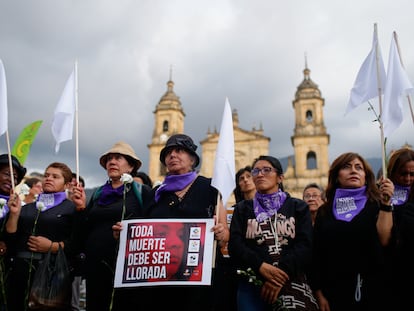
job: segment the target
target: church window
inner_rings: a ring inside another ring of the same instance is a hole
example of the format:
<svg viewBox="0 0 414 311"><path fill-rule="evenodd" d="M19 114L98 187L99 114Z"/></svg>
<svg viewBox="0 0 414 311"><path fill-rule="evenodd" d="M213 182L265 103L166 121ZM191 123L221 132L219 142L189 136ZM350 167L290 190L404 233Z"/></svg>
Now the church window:
<svg viewBox="0 0 414 311"><path fill-rule="evenodd" d="M306 113L306 118L307 122L311 122L313 121L313 117L312 112L311 110L307 110Z"/></svg>
<svg viewBox="0 0 414 311"><path fill-rule="evenodd" d="M307 168L308 170L313 169L317 169L317 165L316 156L315 152L311 151L307 153Z"/></svg>
<svg viewBox="0 0 414 311"><path fill-rule="evenodd" d="M163 123L163 132L168 132L168 130L169 126L168 121L165 120Z"/></svg>

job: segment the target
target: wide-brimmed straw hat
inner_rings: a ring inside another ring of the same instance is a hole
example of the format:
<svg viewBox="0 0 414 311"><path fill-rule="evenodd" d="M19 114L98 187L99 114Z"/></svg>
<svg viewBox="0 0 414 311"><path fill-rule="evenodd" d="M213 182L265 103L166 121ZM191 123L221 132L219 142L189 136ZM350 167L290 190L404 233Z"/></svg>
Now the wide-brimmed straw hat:
<svg viewBox="0 0 414 311"><path fill-rule="evenodd" d="M19 184L24 177L27 171L25 167L23 167L15 156L11 155L12 166L13 166L16 171L18 177L16 181L16 184ZM9 159L8 154L1 154L0 157L0 165L9 165Z"/></svg>
<svg viewBox="0 0 414 311"><path fill-rule="evenodd" d="M195 162L194 167L197 167L199 165L200 159L197 153L196 152L197 147L194 143L192 139L188 136L184 134L175 134L170 137L167 141L165 147L161 150L160 155L160 160L165 166L165 158L167 153L170 148L174 148L179 147L185 150L189 153L195 157Z"/></svg>
<svg viewBox="0 0 414 311"><path fill-rule="evenodd" d="M120 154L124 156L130 164L134 167L134 171L138 170L141 166L142 162L138 157L135 152L133 148L128 144L125 142L121 141L116 143L110 149L101 156L99 161L100 161L101 166L106 169L106 165L108 156L110 154Z"/></svg>

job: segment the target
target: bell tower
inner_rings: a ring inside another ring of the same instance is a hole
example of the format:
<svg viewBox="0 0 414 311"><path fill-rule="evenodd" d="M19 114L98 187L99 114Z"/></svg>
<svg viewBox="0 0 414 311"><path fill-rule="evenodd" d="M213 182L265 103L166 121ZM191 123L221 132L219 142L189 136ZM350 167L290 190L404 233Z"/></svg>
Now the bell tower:
<svg viewBox="0 0 414 311"><path fill-rule="evenodd" d="M315 182L324 187L326 186L329 166L328 148L330 137L324 124L323 109L325 102L317 85L310 79L310 71L305 60L304 78L301 84L297 88L295 98L292 103L295 114L295 122L294 135L290 137L294 150L294 163L289 162L288 169L285 175L286 190L301 196L304 187L311 182Z"/></svg>
<svg viewBox="0 0 414 311"><path fill-rule="evenodd" d="M161 98L154 111L155 123L154 129L153 131L151 144L148 145L149 151L149 170L148 174L154 182L163 181L166 173L165 167L160 163L159 156L162 148L164 147L167 140L171 135L179 133L184 133L184 122L185 114L179 98L175 93L173 89L174 83L172 80L172 74L170 69L170 78L167 84L167 90Z"/></svg>

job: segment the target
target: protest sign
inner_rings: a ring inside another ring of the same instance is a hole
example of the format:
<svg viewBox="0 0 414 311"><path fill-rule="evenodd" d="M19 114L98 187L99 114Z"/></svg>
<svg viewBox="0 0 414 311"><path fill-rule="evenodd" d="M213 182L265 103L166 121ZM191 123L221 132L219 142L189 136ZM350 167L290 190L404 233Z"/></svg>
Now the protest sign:
<svg viewBox="0 0 414 311"><path fill-rule="evenodd" d="M214 226L214 219L135 219L123 221L123 229L120 235L120 241L114 283L114 287L127 287L169 285L211 285L212 260L214 233L209 230Z"/></svg>

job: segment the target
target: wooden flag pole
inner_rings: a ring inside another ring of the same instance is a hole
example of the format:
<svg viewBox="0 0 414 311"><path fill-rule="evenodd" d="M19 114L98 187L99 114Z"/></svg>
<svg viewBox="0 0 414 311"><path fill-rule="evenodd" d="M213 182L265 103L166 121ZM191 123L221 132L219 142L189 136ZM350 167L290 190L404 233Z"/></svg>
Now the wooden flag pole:
<svg viewBox="0 0 414 311"><path fill-rule="evenodd" d="M78 120L78 80L77 63L77 59L75 62L74 74L75 74L75 102L75 130L76 160L76 181L78 185L79 183L79 134L78 127L79 129Z"/></svg>
<svg viewBox="0 0 414 311"><path fill-rule="evenodd" d="M374 30L376 38L376 44L375 48L376 56L377 80L378 89L379 109L379 118L381 138L381 143L382 165L382 174L385 179L387 177L386 168L386 163L385 158L386 160L385 149L385 142L383 129L382 114L382 100L381 93L382 95L381 80L379 66L379 61L378 44L379 46L378 39L377 29L377 25L375 22L374 26Z"/></svg>
<svg viewBox="0 0 414 311"><path fill-rule="evenodd" d="M217 194L217 200L215 213L216 217L217 224L219 221L220 204L219 203L221 199L220 196L220 191L218 191ZM218 240L214 239L213 244L213 248L212 263L212 267L215 268L215 265L217 253L217 241Z"/></svg>
<svg viewBox="0 0 414 311"><path fill-rule="evenodd" d="M10 142L8 128L6 131L6 138L8 153L8 159L9 163L10 175L12 187L13 192L13 194L15 190L15 186L14 173L12 161L11 154Z"/></svg>

